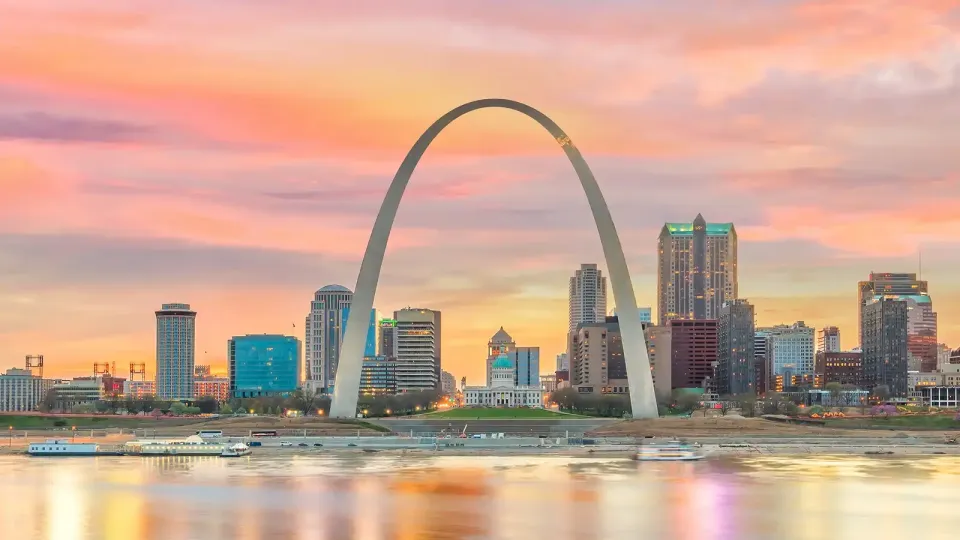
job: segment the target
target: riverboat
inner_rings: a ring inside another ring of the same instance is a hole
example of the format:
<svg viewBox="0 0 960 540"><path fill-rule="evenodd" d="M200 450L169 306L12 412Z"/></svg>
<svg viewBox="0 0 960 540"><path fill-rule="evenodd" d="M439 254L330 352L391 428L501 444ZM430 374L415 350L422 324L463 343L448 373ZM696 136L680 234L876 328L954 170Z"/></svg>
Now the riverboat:
<svg viewBox="0 0 960 540"><path fill-rule="evenodd" d="M703 453L695 447L676 442L659 445L644 445L639 448L633 459L640 461L693 461L702 459L705 457Z"/></svg>
<svg viewBox="0 0 960 540"><path fill-rule="evenodd" d="M97 456L100 452L99 445L94 443L77 443L64 440L51 439L41 443L31 443L28 447L27 453L32 456Z"/></svg>
<svg viewBox="0 0 960 540"><path fill-rule="evenodd" d="M128 455L141 456L221 456L224 450L224 444L209 442L196 435L180 440L137 440L124 443L124 453Z"/></svg>
<svg viewBox="0 0 960 540"><path fill-rule="evenodd" d="M249 446L241 442L231 445L224 447L221 453L221 457L239 457L246 456L252 454L252 451Z"/></svg>

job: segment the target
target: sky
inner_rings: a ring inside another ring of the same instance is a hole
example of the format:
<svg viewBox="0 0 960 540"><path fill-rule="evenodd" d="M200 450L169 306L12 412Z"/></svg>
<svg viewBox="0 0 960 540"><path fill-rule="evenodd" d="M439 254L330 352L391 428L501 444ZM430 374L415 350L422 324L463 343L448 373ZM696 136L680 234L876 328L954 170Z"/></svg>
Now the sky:
<svg viewBox="0 0 960 540"><path fill-rule="evenodd" d="M458 104L485 97L513 98L539 108L566 130L592 168L611 208L628 261L639 306L656 306L656 244L663 222L691 221L699 211L710 222L734 222L739 234L739 294L756 305L758 324L839 325L844 348L856 347L857 283L871 272L915 272L921 266L939 317L939 340L960 347L960 37L960 11L955 0L671 0L488 0L482 2L335 0L142 0L0 0L0 368L21 367L26 354L44 354L47 376L90 375L93 361L115 362L121 375L133 361L155 368L155 311L164 302L187 302L197 310L197 362L224 369L227 338L248 333L301 333L314 290L332 282L353 288L371 226L390 180L410 146L431 122ZM541 370L548 373L565 345L568 278L581 263L604 263L597 233L577 178L555 141L534 122L510 110L480 110L456 121L433 143L411 180L392 232L375 305L385 316L406 305L443 311L443 368L476 382L483 381L487 340L503 325L521 346L541 346Z"/></svg>

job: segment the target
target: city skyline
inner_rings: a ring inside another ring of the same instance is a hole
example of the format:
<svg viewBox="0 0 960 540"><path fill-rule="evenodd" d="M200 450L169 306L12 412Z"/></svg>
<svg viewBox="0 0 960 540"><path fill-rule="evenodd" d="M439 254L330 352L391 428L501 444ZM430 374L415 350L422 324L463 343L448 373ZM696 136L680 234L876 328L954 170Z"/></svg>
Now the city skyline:
<svg viewBox="0 0 960 540"><path fill-rule="evenodd" d="M216 28L188 22L210 8L173 2L161 10L117 1L72 3L69 11L48 0L5 7L19 24L0 35L0 367L22 367L25 354L44 354L48 376L89 375L92 362L144 362L155 375L155 308L170 299L189 303L197 313L195 362L225 370L227 339L248 333L292 334L303 340L304 300L325 283L354 287L364 244L391 176L410 143L439 115L466 100L501 96L529 102L567 128L593 168L616 221L640 306L656 306L656 239L661 226L703 213L709 220L737 224L739 293L756 307L758 328L804 320L810 327L838 326L849 350L859 332L855 285L873 272L919 272L918 251L938 316L938 342L960 347L960 223L954 210L960 196L953 150L956 146L956 18L930 1L904 4L896 16L881 7L805 9L792 5L744 4L735 17L701 3L677 2L657 10L648 2L553 6L550 21L536 16L546 4L536 0L512 8L509 24L499 4L482 13L441 2L418 2L403 10L337 4L237 5L216 12ZM474 381L483 381L486 340L500 325L540 347L543 359L564 351L568 276L581 262L605 265L575 176L548 137L522 118L494 111L453 125L426 154L397 217L376 302L380 307L418 305L444 312L444 369ZM855 24L886 29L885 37L836 42L829 36ZM319 55L338 42L343 56ZM255 22L259 40L247 39Z"/></svg>

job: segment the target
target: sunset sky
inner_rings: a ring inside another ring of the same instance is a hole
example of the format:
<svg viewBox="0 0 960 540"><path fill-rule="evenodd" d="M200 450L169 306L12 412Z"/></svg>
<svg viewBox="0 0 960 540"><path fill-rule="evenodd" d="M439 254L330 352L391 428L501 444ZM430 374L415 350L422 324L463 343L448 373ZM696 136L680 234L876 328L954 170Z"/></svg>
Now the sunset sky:
<svg viewBox="0 0 960 540"><path fill-rule="evenodd" d="M664 221L690 221L699 211L710 222L734 222L740 235L740 295L755 303L761 326L805 320L808 325L840 325L845 349L856 346L856 283L872 271L917 271L919 250L939 321L940 341L960 346L960 11L955 0L588 0L380 1L252 0L0 0L0 368L21 367L26 354L44 354L49 376L86 375L94 361L115 361L123 375L130 361L144 361L154 371L155 310L164 302L189 302L197 311L197 361L223 368L229 336L248 333L301 333L314 289L334 282L353 288L368 234L388 183L407 150L431 121L463 102L486 97L516 98L542 110L568 132L594 170L618 226L640 306L656 306L656 238ZM567 279L582 262L604 263L597 234L576 176L555 141L534 122L512 111L482 110L457 121L432 145L412 180L392 234L375 305L384 315L407 305L443 310L443 368L477 383L483 379L486 341L502 324L522 346L540 346L545 373L565 344Z"/></svg>

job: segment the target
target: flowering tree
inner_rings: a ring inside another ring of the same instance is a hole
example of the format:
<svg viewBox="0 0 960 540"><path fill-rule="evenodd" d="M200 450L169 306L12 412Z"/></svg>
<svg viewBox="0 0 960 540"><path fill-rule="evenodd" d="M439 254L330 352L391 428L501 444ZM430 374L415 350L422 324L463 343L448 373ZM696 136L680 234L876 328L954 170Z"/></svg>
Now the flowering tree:
<svg viewBox="0 0 960 540"><path fill-rule="evenodd" d="M871 416L879 416L881 415L885 417L894 416L898 414L897 408L892 405L878 405L871 408L870 413Z"/></svg>

